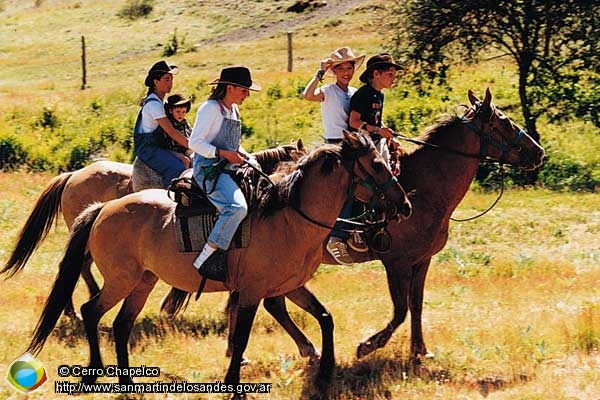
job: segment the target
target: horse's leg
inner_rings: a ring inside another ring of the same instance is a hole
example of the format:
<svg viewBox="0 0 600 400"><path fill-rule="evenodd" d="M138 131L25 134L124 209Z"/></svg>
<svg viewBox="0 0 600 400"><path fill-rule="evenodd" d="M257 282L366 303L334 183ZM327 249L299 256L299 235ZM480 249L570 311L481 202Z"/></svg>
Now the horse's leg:
<svg viewBox="0 0 600 400"><path fill-rule="evenodd" d="M225 379L224 384L233 384L235 388L240 381L240 370L244 352L247 346L250 333L256 313L258 307L258 303L238 308L236 315L236 321L233 336L233 352L228 370ZM243 398L243 393L236 393L235 398Z"/></svg>
<svg viewBox="0 0 600 400"><path fill-rule="evenodd" d="M239 292L231 292L229 297L225 311L228 315L228 337L226 353L226 357L230 358L233 353L234 339L233 335L235 328L238 309Z"/></svg>
<svg viewBox="0 0 600 400"><path fill-rule="evenodd" d="M135 288L132 293L127 296L116 318L113 323L113 334L114 336L118 367L122 369L129 368L128 348L127 347L130 334L135 320L143 308L151 291L154 287L158 279L153 273L146 271L143 276L141 281ZM132 377L120 375L118 382L122 384L133 383Z"/></svg>
<svg viewBox="0 0 600 400"><path fill-rule="evenodd" d="M105 313L111 309L120 301L129 295L135 287L136 283L122 285L105 281L104 286L97 295L81 306L81 311L90 350L90 359L89 368L103 368L103 363L101 357L98 338L98 325L101 318ZM98 376L83 376L83 383L94 383ZM122 281L118 283L123 283L127 281Z"/></svg>
<svg viewBox="0 0 600 400"><path fill-rule="evenodd" d="M303 357L309 357L311 362L319 360L320 356L319 352L312 343L297 326L290 316L287 309L284 296L281 296L264 299L264 307L277 321L293 339L297 346L300 354Z"/></svg>
<svg viewBox="0 0 600 400"><path fill-rule="evenodd" d="M411 314L411 348L410 352L411 358L417 358L421 356L428 358L434 358L433 353L429 353L424 342L422 328L422 312L424 288L427 274L431 259L427 260L414 266L413 269L409 298L409 307Z"/></svg>
<svg viewBox="0 0 600 400"><path fill-rule="evenodd" d="M408 310L408 298L410 291L412 272L415 267L408 268L404 266L397 265L393 262L384 263L387 275L388 287L394 307L394 314L391 322L383 329L364 341L360 343L357 349L357 358L361 358L386 345L393 333L397 328L405 320Z"/></svg>
<svg viewBox="0 0 600 400"><path fill-rule="evenodd" d="M335 364L334 353L333 331L334 327L333 319L330 313L306 287L300 287L293 291L286 294L289 299L303 309L307 311L317 319L321 328L322 336L322 355L318 374L316 380L316 385L323 397L327 397L327 393L333 370Z"/></svg>

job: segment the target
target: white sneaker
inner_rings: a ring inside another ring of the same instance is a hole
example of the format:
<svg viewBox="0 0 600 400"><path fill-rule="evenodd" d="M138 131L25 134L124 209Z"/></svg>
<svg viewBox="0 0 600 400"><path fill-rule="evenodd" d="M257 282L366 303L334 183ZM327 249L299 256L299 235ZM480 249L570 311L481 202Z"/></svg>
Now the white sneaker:
<svg viewBox="0 0 600 400"><path fill-rule="evenodd" d="M350 237L347 242L348 246L353 250L357 252L362 253L366 252L370 249L369 248L365 241L364 242L363 235L360 233L356 231L352 232Z"/></svg>

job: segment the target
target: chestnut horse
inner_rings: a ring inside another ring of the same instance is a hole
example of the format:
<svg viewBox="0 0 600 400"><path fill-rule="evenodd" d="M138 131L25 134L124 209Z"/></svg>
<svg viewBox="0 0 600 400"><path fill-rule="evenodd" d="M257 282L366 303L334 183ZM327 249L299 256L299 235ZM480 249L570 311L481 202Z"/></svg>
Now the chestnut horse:
<svg viewBox="0 0 600 400"><path fill-rule="evenodd" d="M70 231L76 217L89 205L96 202L104 202L125 196L131 192L129 185L133 170L133 165L110 161L97 161L88 166L73 172L64 173L52 179L50 183L39 196L25 224L18 235L16 243L0 273L5 273L9 278L24 268L29 258L46 237L59 212L62 212L66 224ZM268 149L253 153L265 173L271 174L281 162L295 162L307 153L301 138L296 144L284 145L272 149ZM99 292L99 288L90 271L91 259L82 270L82 275L92 296ZM72 318L76 315L72 301L68 301L64 313ZM139 190L152 188L140 186ZM160 177L156 181L161 182Z"/></svg>
<svg viewBox="0 0 600 400"><path fill-rule="evenodd" d="M390 251L383 253L358 253L349 249L355 262L360 263L380 259L385 267L389 290L394 308L393 318L383 329L358 345L357 358L362 357L386 345L394 332L405 320L408 310L411 310L411 334L410 357L433 356L428 351L423 338L421 319L425 279L432 257L446 245L450 217L467 192L481 161L489 160L530 170L537 168L543 163L544 151L532 138L494 106L489 88L482 102L470 90L467 94L472 105L463 116L448 115L434 125L427 128L420 140L412 140L422 145L403 155L401 161L400 183L411 195L413 214L405 223L387 226L391 241ZM307 354L317 354L314 346L289 317L283 297L274 297L265 306L291 336L301 351ZM183 304L186 294L173 289L166 298L167 304ZM331 256L324 250L322 263L335 264ZM182 307L169 310L171 314L178 312Z"/></svg>
<svg viewBox="0 0 600 400"><path fill-rule="evenodd" d="M411 207L404 191L383 161L370 139L359 134L346 132L342 146L324 145L303 158L296 170L273 186L264 199L261 208L248 216L253 227L249 248L229 250L227 256L229 268L225 287L239 294L234 331L233 353L224 383L236 385L240 380L240 366L258 305L261 299L285 295L301 304L320 321L322 333L322 354L316 381L320 393L326 393L334 365L333 319L323 305L303 286L311 277L321 263L323 245L349 193L364 202L372 201L377 214L402 220L410 215ZM27 350L37 355L52 331L77 282L88 251L105 280L100 292L81 307L82 315L90 348L90 368L102 368L97 329L100 318L122 300L123 304L113 324L118 366L123 369L129 367L127 344L133 323L143 307L158 278L179 289L190 292L197 290L201 278L191 265L197 254L178 253L172 220L175 206L163 190L147 190L104 203L91 206L77 218L55 282ZM222 284L208 281L205 291L222 290ZM128 383L132 378L120 376L120 383ZM94 382L97 376L84 377L85 382Z"/></svg>

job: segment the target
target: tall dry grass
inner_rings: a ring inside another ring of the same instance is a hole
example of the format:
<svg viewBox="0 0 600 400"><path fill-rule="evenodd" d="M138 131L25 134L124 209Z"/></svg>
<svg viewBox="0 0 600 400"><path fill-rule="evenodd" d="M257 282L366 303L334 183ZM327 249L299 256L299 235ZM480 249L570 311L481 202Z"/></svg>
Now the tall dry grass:
<svg viewBox="0 0 600 400"><path fill-rule="evenodd" d="M600 198L595 194L561 194L542 190L508 191L493 212L472 222L450 224L450 239L444 250L434 258L426 285L424 316L425 341L436 357L416 366L408 361L409 339L408 321L400 327L386 347L359 361L355 355L357 344L387 324L392 312L383 267L377 262L350 267L323 267L308 285L334 316L337 365L331 387L332 399L415 399L432 398L455 399L596 399L600 390L600 324L600 271L597 266L600 248L596 239L600 230ZM222 312L227 298L222 294L206 294L177 321L168 321L159 314L159 304L168 288L159 283L135 325L130 353L132 366L144 365L161 367L161 381L215 382L223 379L229 361L224 357L226 320ZM66 239L66 228L59 226L21 274L0 283L0 346L2 350L0 374L26 347L54 276ZM271 395L250 395L256 399L306 398L313 392L310 384L316 370L300 357L292 341L263 309L259 310L246 354L253 362L242 370L243 382L271 382L274 386ZM50 175L0 174L2 219L0 223L6 233L0 240L0 260L4 258L30 206ZM39 357L48 369L51 382L58 379L56 371L60 364L86 364L89 350L81 327L62 318ZM462 217L474 214L492 202L495 195L470 192L455 214ZM105 364L115 364L114 346L110 333L114 309L101 322L101 345ZM291 305L292 316L319 348L320 332L316 321ZM65 398L53 393L53 383L48 384L27 398ZM25 398L6 385L0 387L0 397ZM88 295L82 284L76 290L76 304L81 304ZM224 396L175 396L171 398L220 398ZM87 395L83 398L103 398L99 395ZM165 398L147 394L144 398ZM115 382L107 377L101 382Z"/></svg>

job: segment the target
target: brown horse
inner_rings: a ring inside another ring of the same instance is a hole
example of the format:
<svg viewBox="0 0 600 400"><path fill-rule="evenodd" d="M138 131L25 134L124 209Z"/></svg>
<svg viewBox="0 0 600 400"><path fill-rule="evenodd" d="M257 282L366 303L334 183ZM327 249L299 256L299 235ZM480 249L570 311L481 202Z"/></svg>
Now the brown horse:
<svg viewBox="0 0 600 400"><path fill-rule="evenodd" d="M492 96L488 88L483 102L469 90L468 97L472 104L463 117L448 116L426 129L422 138L417 141L421 146L403 155L401 161L400 183L411 195L413 214L405 223L390 225L387 229L391 239L391 248L389 252L376 254L351 252L353 259L358 263L379 259L383 262L394 307L393 317L386 327L360 344L357 349L357 357L362 357L386 345L393 333L405 319L409 308L411 312L411 358L433 355L428 351L423 338L421 319L425 280L431 258L443 248L447 240L450 217L467 192L474 177L479 164L483 160L492 160L530 170L540 167L545 152L536 142L492 104ZM291 336L303 351L310 354L316 352L313 345L290 318L283 297L276 297L265 300L265 306ZM182 303L181 298L174 302L173 297L184 297L184 293L173 289L166 299L171 304ZM328 264L336 264L330 255L324 250L322 262ZM172 308L171 314L180 310Z"/></svg>
<svg viewBox="0 0 600 400"><path fill-rule="evenodd" d="M76 217L89 205L98 202L104 202L125 196L132 191L129 188L133 170L133 165L109 161L97 161L88 166L73 172L64 173L52 179L50 183L39 196L25 224L18 235L16 243L0 273L4 273L9 277L22 270L33 253L46 237L59 212L62 212L66 224L70 231ZM307 153L301 138L296 144L284 145L272 149L268 149L253 153L265 173L269 174L275 171L278 165L283 162L295 162ZM82 270L82 275L92 296L99 292L99 288L90 271L91 259ZM64 313L72 318L76 315L72 301L68 301ZM162 187L160 176L157 180L160 185L154 188ZM150 188L138 185L140 190Z"/></svg>
<svg viewBox="0 0 600 400"><path fill-rule="evenodd" d="M304 158L295 171L280 181L269 191L260 209L248 215L253 228L249 248L229 250L228 255L229 274L225 286L239 295L234 336L234 350L224 383L237 384L240 380L240 365L258 305L263 298L287 295L317 317L321 326L323 349L317 378L318 388L326 393L334 365L333 322L331 315L303 285L309 280L321 262L323 244L349 192L363 202L375 201L374 208L386 218L406 219L410 214L411 208L405 193L381 158L370 139L356 133L346 133L343 146L322 146ZM118 366L125 369L129 366L127 344L131 328L158 279L187 292L197 290L200 279L192 264L196 254L178 253L172 220L175 205L167 196L165 190L147 190L104 203L92 206L77 218L55 282L27 350L37 355L54 328L62 310L73 291L88 250L105 280L100 292L83 305L81 309L90 349L90 368L102 368L97 329L100 318L123 299L123 305L113 324ZM223 290L223 283L208 281L205 291ZM131 382L129 377L119 377L121 383ZM97 377L92 376L83 379L93 383ZM119 243L113 241L118 234Z"/></svg>

